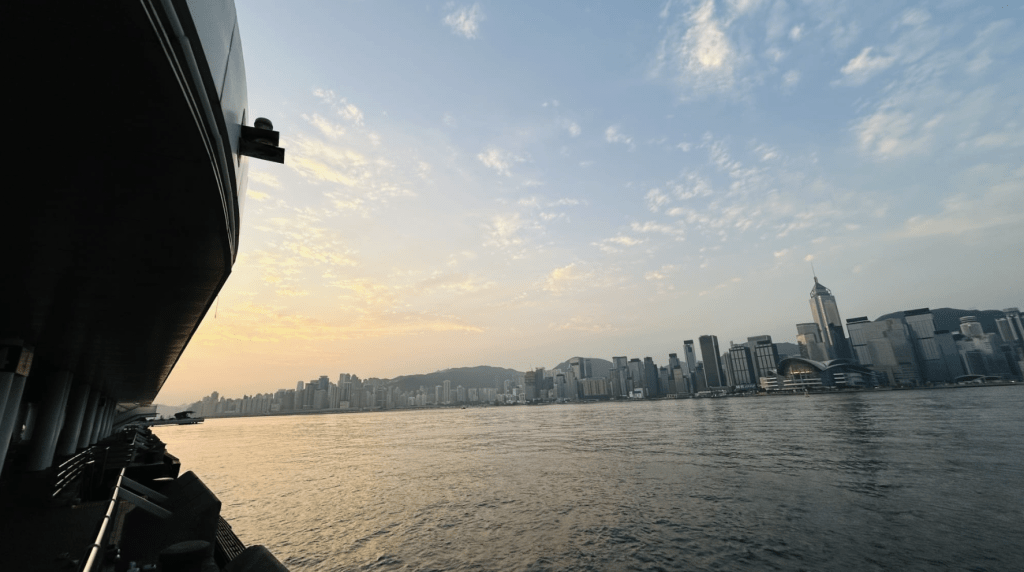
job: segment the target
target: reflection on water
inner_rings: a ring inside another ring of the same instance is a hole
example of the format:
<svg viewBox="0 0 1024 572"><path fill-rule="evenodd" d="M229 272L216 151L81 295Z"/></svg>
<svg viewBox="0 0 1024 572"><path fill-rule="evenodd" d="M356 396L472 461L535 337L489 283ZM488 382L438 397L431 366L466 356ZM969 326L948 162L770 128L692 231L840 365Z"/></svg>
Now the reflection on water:
<svg viewBox="0 0 1024 572"><path fill-rule="evenodd" d="M224 503L224 513L244 542L266 545L293 570L419 570L710 569L849 570L1014 569L1024 558L1024 438L1024 389L1006 387L781 398L750 398L443 410L216 420L197 426L159 428L172 453L207 482Z"/></svg>

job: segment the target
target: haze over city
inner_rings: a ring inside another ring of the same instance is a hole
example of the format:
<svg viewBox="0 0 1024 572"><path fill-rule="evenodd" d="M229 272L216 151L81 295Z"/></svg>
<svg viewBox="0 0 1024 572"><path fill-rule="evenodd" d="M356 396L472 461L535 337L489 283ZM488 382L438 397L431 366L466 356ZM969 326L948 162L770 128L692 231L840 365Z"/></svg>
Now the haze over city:
<svg viewBox="0 0 1024 572"><path fill-rule="evenodd" d="M791 343L797 322L808 322L812 264L838 300L845 319L925 306L984 309L1023 306L1020 246L1024 241L1024 53L1021 7L994 3L836 3L705 1L579 7L538 3L240 3L237 7L250 90L249 113L272 119L287 153L286 165L252 162L242 221L240 253L230 278L157 399L164 404L193 401L215 388L226 394L270 391L324 374L386 377L481 364L518 369L553 366L571 356L663 356L681 351L683 340L712 333L725 343L761 334Z"/></svg>

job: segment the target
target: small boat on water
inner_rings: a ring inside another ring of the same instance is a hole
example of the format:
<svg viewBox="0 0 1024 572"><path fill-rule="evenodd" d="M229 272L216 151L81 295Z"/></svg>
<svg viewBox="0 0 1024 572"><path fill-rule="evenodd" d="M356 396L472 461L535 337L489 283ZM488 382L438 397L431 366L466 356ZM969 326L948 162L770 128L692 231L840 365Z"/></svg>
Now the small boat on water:
<svg viewBox="0 0 1024 572"><path fill-rule="evenodd" d="M205 418L199 417L192 417L193 411L189 411L176 412L172 418L151 420L143 424L146 426L169 425L187 425L203 423Z"/></svg>

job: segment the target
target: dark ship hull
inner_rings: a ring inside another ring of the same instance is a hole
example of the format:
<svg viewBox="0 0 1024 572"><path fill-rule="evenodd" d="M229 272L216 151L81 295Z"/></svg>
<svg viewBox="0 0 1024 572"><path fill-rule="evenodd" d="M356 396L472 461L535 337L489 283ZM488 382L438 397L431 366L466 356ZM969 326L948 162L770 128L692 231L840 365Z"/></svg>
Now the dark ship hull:
<svg viewBox="0 0 1024 572"><path fill-rule="evenodd" d="M135 406L151 404L229 275L236 256L249 155L284 161L273 130L254 141L240 38L233 1L140 0L134 1L9 5L6 20L11 50L8 93L15 100L8 121L17 158L4 200L5 263L0 286L0 508L5 569L128 569L127 558L117 559L118 549L130 552L139 565L154 564L169 542L199 540L218 550L217 566L242 570L237 541L219 515L219 501L193 476L179 478L177 461L147 429L122 427ZM202 516L186 523L189 510Z"/></svg>

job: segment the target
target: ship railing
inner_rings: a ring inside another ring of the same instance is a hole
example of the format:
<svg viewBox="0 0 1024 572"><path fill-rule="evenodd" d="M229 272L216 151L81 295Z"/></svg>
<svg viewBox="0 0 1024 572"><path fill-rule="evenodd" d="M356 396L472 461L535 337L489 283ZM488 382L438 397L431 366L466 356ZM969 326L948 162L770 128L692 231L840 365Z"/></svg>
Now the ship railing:
<svg viewBox="0 0 1024 572"><path fill-rule="evenodd" d="M55 498L62 494L65 490L81 476L85 473L87 469L95 464L95 459L96 447L89 447L76 454L69 458L59 465L56 472L55 481L51 497Z"/></svg>
<svg viewBox="0 0 1024 572"><path fill-rule="evenodd" d="M115 527L115 521L119 515L120 497L121 486L123 481L126 468L122 468L115 485L97 535L84 562L81 572L96 572L103 569L105 562L106 550L109 544L109 540Z"/></svg>
<svg viewBox="0 0 1024 572"><path fill-rule="evenodd" d="M128 434L123 435L124 441L117 443L102 443L89 447L70 457L58 465L54 477L51 498L56 498L68 490L81 477L85 477L88 481L88 471L99 468L98 476L102 479L102 475L109 470L118 470L130 464L134 459L139 445L144 439L137 432L131 436L131 440L127 441Z"/></svg>

